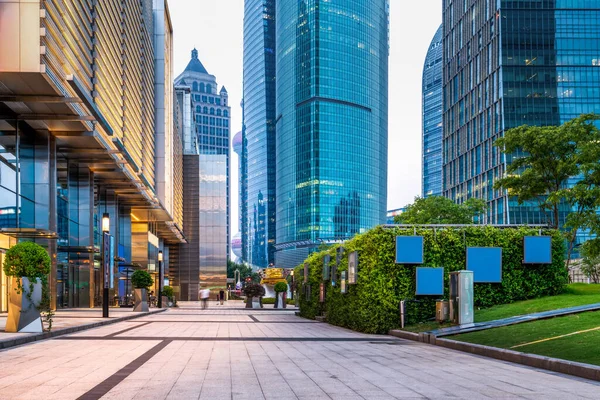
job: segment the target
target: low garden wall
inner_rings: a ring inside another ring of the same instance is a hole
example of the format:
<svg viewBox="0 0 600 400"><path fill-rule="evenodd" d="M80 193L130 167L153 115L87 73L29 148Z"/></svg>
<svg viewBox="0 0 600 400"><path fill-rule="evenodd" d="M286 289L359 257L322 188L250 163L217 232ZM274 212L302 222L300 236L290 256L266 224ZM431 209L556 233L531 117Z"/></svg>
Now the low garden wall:
<svg viewBox="0 0 600 400"><path fill-rule="evenodd" d="M300 316L313 319L325 312L329 323L362 332L382 334L399 327L399 302L407 299L407 323L419 322L435 317L435 301L443 296L415 296L416 266L395 264L395 236L424 236L424 267L444 267L445 298L448 299L448 272L466 269L466 247L502 247L502 283L476 283L474 287L475 307L486 307L525 299L558 294L563 291L568 281L568 273L564 265L564 239L558 231L543 229L541 233L552 237L552 264L523 265L523 237L536 236L541 232L538 228L500 228L475 225L471 227L452 228L444 227L389 228L377 227L345 243L311 255L305 262L308 266L308 282L304 285L304 264L295 268L295 275L299 294ZM358 267L356 285L346 285L346 293L341 293L339 278L343 271L348 271L348 254L358 251ZM330 256L329 267L337 269L337 284L333 287L329 278L323 279L323 265L326 254ZM324 302L321 302L320 283L324 283Z"/></svg>

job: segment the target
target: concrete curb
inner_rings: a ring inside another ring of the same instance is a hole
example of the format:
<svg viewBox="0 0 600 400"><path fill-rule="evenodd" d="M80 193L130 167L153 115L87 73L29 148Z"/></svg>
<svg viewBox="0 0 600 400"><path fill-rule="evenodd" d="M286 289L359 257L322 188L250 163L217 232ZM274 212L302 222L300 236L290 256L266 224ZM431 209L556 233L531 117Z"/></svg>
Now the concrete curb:
<svg viewBox="0 0 600 400"><path fill-rule="evenodd" d="M477 355L514 363L536 368L575 376L591 380L600 381L600 367L592 365L526 353L510 350L440 338L424 333L415 333L398 330L391 330L389 334L399 338L421 342Z"/></svg>
<svg viewBox="0 0 600 400"><path fill-rule="evenodd" d="M151 311L146 313L136 314L128 316L111 319L82 325L59 329L48 332L27 336L17 338L13 338L4 340L0 340L0 350L1 350L37 341L49 339L81 331L125 321L163 312L167 310L167 308Z"/></svg>

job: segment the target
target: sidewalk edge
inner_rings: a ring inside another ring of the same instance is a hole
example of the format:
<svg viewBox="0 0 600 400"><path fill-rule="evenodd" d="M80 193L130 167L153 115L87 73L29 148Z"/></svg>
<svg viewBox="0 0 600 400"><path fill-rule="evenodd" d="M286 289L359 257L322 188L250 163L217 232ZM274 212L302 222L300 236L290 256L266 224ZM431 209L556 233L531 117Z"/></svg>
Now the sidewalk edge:
<svg viewBox="0 0 600 400"><path fill-rule="evenodd" d="M505 349L440 338L424 333L414 333L398 330L391 330L389 334L399 338L421 342L446 348L504 361L523 365L544 370L565 374L596 381L600 381L600 367L589 364L542 356Z"/></svg>
<svg viewBox="0 0 600 400"><path fill-rule="evenodd" d="M6 349L42 340L45 340L73 333L116 323L133 319L163 312L167 310L167 308L162 308L164 309L149 311L149 312L122 317L76 326L54 330L50 332L45 332L38 334L16 338L7 339L0 342L0 351Z"/></svg>

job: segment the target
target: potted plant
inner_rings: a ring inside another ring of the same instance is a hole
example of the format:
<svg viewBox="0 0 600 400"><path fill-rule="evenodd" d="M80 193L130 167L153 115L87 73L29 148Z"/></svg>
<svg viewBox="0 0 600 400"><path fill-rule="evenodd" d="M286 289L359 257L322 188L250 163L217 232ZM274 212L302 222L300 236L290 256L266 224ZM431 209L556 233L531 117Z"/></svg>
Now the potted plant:
<svg viewBox="0 0 600 400"><path fill-rule="evenodd" d="M245 286L243 291L247 298L246 308L262 308L262 301L261 303L262 298L265 294L265 289L261 285L254 283L250 283ZM256 298L258 298L258 301L252 301Z"/></svg>
<svg viewBox="0 0 600 400"><path fill-rule="evenodd" d="M8 315L5 332L16 332L39 333L43 332L43 328L40 311L45 311L50 330L52 325L52 313L50 307L48 284L48 275L50 271L51 260L46 250L38 244L31 242L21 242L7 250L3 267L5 274L12 277Z"/></svg>
<svg viewBox="0 0 600 400"><path fill-rule="evenodd" d="M169 286L165 286L162 291L161 295L167 298L169 307L173 305L175 303L174 300L174 290L173 288ZM164 304L164 299L163 302Z"/></svg>
<svg viewBox="0 0 600 400"><path fill-rule="evenodd" d="M286 295L288 288L288 286L286 282L280 281L282 282L277 282L274 286L274 290L276 293L275 304L274 308L286 308Z"/></svg>
<svg viewBox="0 0 600 400"><path fill-rule="evenodd" d="M132 274L131 281L134 288L134 312L149 312L147 289L149 287L153 284L153 280L151 276L147 271L141 269L137 270Z"/></svg>

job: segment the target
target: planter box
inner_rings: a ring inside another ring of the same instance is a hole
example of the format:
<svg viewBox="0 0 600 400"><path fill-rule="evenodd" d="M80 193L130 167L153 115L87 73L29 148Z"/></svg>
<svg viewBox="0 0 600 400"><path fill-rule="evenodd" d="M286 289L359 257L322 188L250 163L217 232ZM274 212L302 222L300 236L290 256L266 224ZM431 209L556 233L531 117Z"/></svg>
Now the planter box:
<svg viewBox="0 0 600 400"><path fill-rule="evenodd" d="M8 315L5 332L40 333L44 332L40 314L36 307L41 303L42 297L42 285L39 277L33 287L33 291L29 299L27 294L30 290L30 282L28 278L21 278L23 289L22 293L17 293L17 278L13 278L9 296Z"/></svg>
<svg viewBox="0 0 600 400"><path fill-rule="evenodd" d="M286 307L286 301L284 292L276 293L275 306L274 308L279 309L287 308Z"/></svg>
<svg viewBox="0 0 600 400"><path fill-rule="evenodd" d="M148 312L149 310L148 302L147 289L134 289L134 307L133 311L136 312Z"/></svg>

